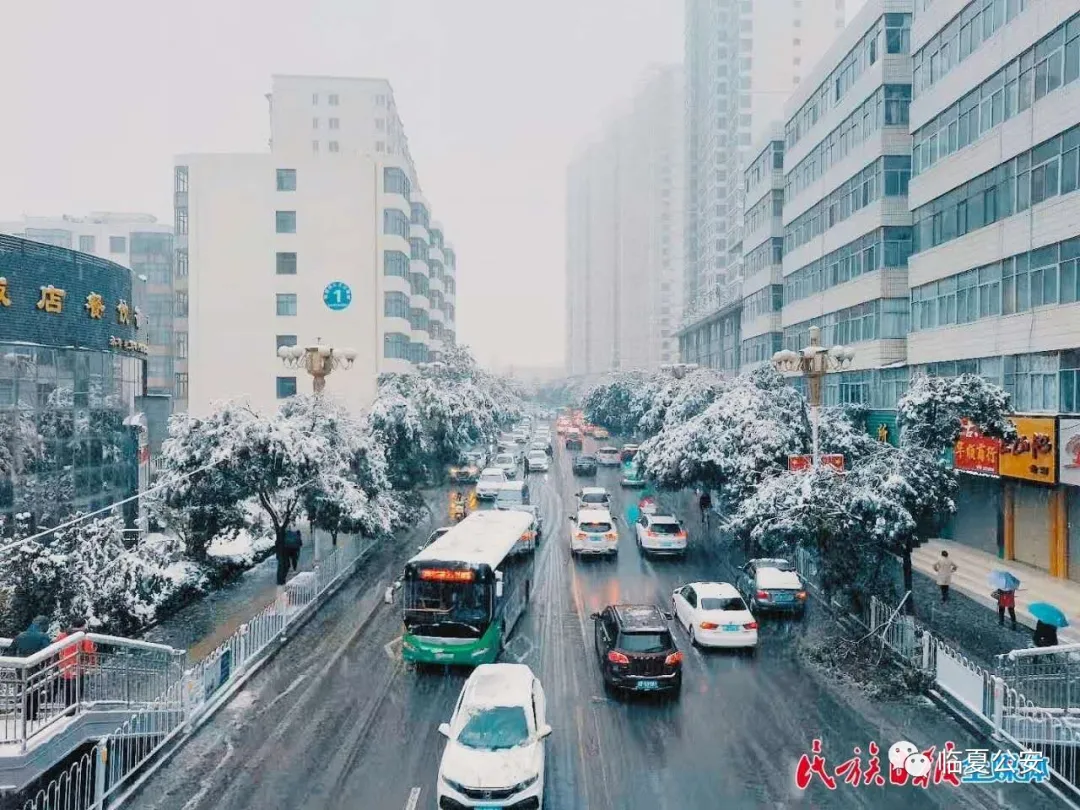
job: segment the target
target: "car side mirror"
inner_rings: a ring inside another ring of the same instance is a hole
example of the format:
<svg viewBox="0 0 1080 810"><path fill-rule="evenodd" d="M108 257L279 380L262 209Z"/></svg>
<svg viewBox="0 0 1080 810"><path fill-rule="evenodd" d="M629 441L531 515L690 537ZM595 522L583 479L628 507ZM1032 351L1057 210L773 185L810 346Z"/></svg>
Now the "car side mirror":
<svg viewBox="0 0 1080 810"><path fill-rule="evenodd" d="M673 620L674 616L671 612L664 611L663 614L664 618L669 621Z"/></svg>
<svg viewBox="0 0 1080 810"><path fill-rule="evenodd" d="M543 724L538 730L538 734L537 735L539 739L543 739L550 736L553 730L551 726L547 724Z"/></svg>
<svg viewBox="0 0 1080 810"><path fill-rule="evenodd" d="M590 619L594 621L598 621L600 619L600 615L598 612L594 612L590 614Z"/></svg>
<svg viewBox="0 0 1080 810"><path fill-rule="evenodd" d="M576 522L576 517L573 515L569 515L568 518L571 522Z"/></svg>
<svg viewBox="0 0 1080 810"><path fill-rule="evenodd" d="M438 727L438 732L449 739L451 732L451 728L449 723L443 722Z"/></svg>

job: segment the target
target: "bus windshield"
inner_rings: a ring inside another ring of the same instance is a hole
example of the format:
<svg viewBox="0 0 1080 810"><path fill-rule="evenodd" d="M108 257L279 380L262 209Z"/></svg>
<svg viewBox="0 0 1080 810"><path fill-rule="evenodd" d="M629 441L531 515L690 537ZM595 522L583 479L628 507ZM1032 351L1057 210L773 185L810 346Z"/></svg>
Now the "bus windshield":
<svg viewBox="0 0 1080 810"><path fill-rule="evenodd" d="M407 630L415 635L451 638L480 638L491 621L492 587L489 583L477 582L455 582L412 580L405 583L404 606L404 620Z"/></svg>

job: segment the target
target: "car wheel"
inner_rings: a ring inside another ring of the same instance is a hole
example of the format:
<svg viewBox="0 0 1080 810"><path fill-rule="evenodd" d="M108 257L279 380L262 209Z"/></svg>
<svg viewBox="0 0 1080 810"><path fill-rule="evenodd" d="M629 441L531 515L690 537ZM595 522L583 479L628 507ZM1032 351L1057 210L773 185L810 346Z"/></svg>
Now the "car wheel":
<svg viewBox="0 0 1080 810"><path fill-rule="evenodd" d="M698 643L693 626L691 625L689 628L689 636L690 642L693 647L699 647Z"/></svg>

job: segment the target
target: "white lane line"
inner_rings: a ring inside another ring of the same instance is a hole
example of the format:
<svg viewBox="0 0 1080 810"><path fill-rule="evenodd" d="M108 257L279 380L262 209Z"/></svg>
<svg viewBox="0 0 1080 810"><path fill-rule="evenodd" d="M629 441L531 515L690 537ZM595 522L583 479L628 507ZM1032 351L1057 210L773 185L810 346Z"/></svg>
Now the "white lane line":
<svg viewBox="0 0 1080 810"><path fill-rule="evenodd" d="M264 708L259 712L259 716L263 714L292 692L304 682L308 676L310 670L299 675L285 690L280 693Z"/></svg>
<svg viewBox="0 0 1080 810"><path fill-rule="evenodd" d="M404 810L416 810L421 792L421 787L413 787L411 790L405 805Z"/></svg>

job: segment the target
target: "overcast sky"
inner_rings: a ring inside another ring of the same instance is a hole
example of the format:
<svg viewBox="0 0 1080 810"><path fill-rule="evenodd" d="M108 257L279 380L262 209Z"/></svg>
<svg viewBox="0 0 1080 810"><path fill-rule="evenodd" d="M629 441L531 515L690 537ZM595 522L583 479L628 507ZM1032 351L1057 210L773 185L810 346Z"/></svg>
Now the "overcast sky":
<svg viewBox="0 0 1080 810"><path fill-rule="evenodd" d="M564 186L566 164L578 145L595 131L613 104L629 95L642 71L652 63L682 61L682 0L338 0L93 0L6 0L0 64L4 93L0 132L0 218L95 211L147 211L170 222L172 155L185 152L262 150L268 141L267 93L272 73L384 76L392 83L425 194L457 250L459 263L458 317L460 336L485 363L561 364L563 359Z"/></svg>

